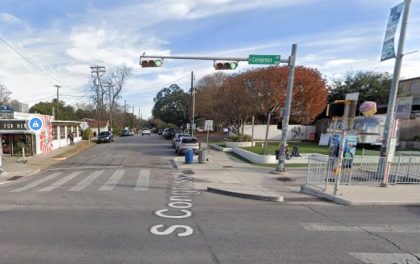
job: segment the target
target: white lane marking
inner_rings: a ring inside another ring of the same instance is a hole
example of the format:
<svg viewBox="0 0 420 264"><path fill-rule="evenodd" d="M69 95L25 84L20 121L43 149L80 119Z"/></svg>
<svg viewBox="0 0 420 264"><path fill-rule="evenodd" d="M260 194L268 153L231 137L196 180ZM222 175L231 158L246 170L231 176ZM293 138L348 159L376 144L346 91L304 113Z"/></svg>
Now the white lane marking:
<svg viewBox="0 0 420 264"><path fill-rule="evenodd" d="M420 264L420 263L419 259L414 256L409 254L399 253L357 253L349 252L349 254L365 263L374 264L408 264L406 263L413 264ZM416 253L415 255L420 258L420 253Z"/></svg>
<svg viewBox="0 0 420 264"><path fill-rule="evenodd" d="M149 184L149 182L150 170L146 169L142 170L140 170L139 176L137 182L137 184L135 188L135 191L141 191L148 190Z"/></svg>
<svg viewBox="0 0 420 264"><path fill-rule="evenodd" d="M341 232L344 231L349 232L347 231L360 232L365 231L383 233L420 233L420 225L374 225L348 226L336 224L318 223L300 223L306 230L313 231L319 231L324 232L337 231Z"/></svg>
<svg viewBox="0 0 420 264"><path fill-rule="evenodd" d="M150 230L151 232L152 233L156 235L161 236L172 234L177 229L184 229L184 232L177 233L177 236L180 237L184 237L189 236L193 234L193 230L190 226L182 225L174 225L170 226L166 229L161 231L160 229L166 227L162 224L158 225L153 226Z"/></svg>
<svg viewBox="0 0 420 264"><path fill-rule="evenodd" d="M9 192L19 192L27 190L35 187L56 177L61 174L59 173L61 172L58 172L54 173L38 180L24 186L23 187L12 190Z"/></svg>
<svg viewBox="0 0 420 264"><path fill-rule="evenodd" d="M118 170L113 173L113 174L108 180L99 190L102 191L109 191L113 190L118 183L121 178L125 172L125 170Z"/></svg>
<svg viewBox="0 0 420 264"><path fill-rule="evenodd" d="M83 172L79 171L75 171L55 182L44 188L37 190L40 192L48 192L55 189L55 188L59 187L76 177Z"/></svg>
<svg viewBox="0 0 420 264"><path fill-rule="evenodd" d="M85 178L76 185L69 189L69 191L80 191L87 187L88 186L100 175L105 171L103 170L99 170L101 171L95 171L89 175L89 176Z"/></svg>

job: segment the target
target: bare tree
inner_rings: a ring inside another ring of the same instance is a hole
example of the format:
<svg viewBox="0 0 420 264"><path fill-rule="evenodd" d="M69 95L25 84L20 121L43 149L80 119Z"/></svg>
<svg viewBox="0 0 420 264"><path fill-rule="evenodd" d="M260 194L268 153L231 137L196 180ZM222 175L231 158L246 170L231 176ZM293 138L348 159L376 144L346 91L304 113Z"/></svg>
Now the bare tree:
<svg viewBox="0 0 420 264"><path fill-rule="evenodd" d="M0 103L3 104L7 104L10 100L10 95L11 93L5 85L0 83Z"/></svg>
<svg viewBox="0 0 420 264"><path fill-rule="evenodd" d="M125 84L127 79L131 73L132 69L125 65L122 65L109 71L107 81L108 79L108 89L107 93L110 105L109 106L109 115L110 125L112 128L112 122L113 112L118 99L121 97L120 95L123 88Z"/></svg>

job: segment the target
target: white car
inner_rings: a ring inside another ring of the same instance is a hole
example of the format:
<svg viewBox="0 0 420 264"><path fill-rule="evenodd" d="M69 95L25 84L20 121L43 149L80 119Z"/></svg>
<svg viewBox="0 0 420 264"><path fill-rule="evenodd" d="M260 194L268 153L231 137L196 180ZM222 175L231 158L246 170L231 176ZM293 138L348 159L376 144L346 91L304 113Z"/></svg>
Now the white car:
<svg viewBox="0 0 420 264"><path fill-rule="evenodd" d="M141 133L143 137L143 135L149 135L150 136L151 135L151 131L148 129L143 129Z"/></svg>
<svg viewBox="0 0 420 264"><path fill-rule="evenodd" d="M176 147L175 153L179 155L184 153L187 149L192 149L194 153L198 153L199 149L199 144L197 139L196 138L188 137L183 137L182 136Z"/></svg>
<svg viewBox="0 0 420 264"><path fill-rule="evenodd" d="M189 134L181 133L176 133L173 139L172 140L172 147L174 147L174 149L179 141L180 141L181 137L190 137L190 135Z"/></svg>

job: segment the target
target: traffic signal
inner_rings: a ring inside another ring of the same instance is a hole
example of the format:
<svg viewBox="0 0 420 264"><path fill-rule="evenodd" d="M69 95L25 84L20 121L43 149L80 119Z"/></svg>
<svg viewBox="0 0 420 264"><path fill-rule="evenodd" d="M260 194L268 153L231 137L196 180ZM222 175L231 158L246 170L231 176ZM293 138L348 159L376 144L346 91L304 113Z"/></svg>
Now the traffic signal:
<svg viewBox="0 0 420 264"><path fill-rule="evenodd" d="M214 66L215 69L218 70L235 70L237 68L238 64L238 62L234 61L215 61Z"/></svg>
<svg viewBox="0 0 420 264"><path fill-rule="evenodd" d="M160 67L162 64L163 60L161 59L142 59L140 63L140 66L141 64L142 68L151 67Z"/></svg>

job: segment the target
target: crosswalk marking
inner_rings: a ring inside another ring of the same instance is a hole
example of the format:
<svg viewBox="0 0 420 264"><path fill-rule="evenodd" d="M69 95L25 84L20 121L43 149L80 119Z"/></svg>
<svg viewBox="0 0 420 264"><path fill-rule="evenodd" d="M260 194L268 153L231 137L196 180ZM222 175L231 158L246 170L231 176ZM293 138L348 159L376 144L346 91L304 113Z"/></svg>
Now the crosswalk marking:
<svg viewBox="0 0 420 264"><path fill-rule="evenodd" d="M121 178L125 172L125 170L118 170L113 173L113 174L108 180L99 190L102 191L109 191L113 190L118 183Z"/></svg>
<svg viewBox="0 0 420 264"><path fill-rule="evenodd" d="M38 180L36 181L26 185L20 188L15 189L10 191L11 192L19 192L27 190L35 187L56 177L61 174L59 173L61 172L58 172L54 173Z"/></svg>
<svg viewBox="0 0 420 264"><path fill-rule="evenodd" d="M55 182L44 188L37 190L40 192L47 192L53 190L58 187L62 185L76 177L80 174L81 174L81 171L75 171Z"/></svg>
<svg viewBox="0 0 420 264"><path fill-rule="evenodd" d="M420 253L417 253L413 255L406 253L356 253L350 252L349 254L365 263L374 264L408 264L406 263L415 264L420 264Z"/></svg>
<svg viewBox="0 0 420 264"><path fill-rule="evenodd" d="M326 223L301 223L302 226L307 230L311 231L332 232L336 231L341 232L358 232L365 231L381 233L420 233L420 225L389 225L385 224L369 225L363 225L357 226Z"/></svg>
<svg viewBox="0 0 420 264"><path fill-rule="evenodd" d="M148 190L149 184L149 182L150 170L146 169L142 170L140 170L139 176L137 182L137 184L135 188L135 191L141 191Z"/></svg>
<svg viewBox="0 0 420 264"><path fill-rule="evenodd" d="M89 175L89 176L85 178L76 185L68 190L72 191L80 191L87 187L89 185L100 175L105 171L103 170L99 170L101 171L95 171Z"/></svg>

